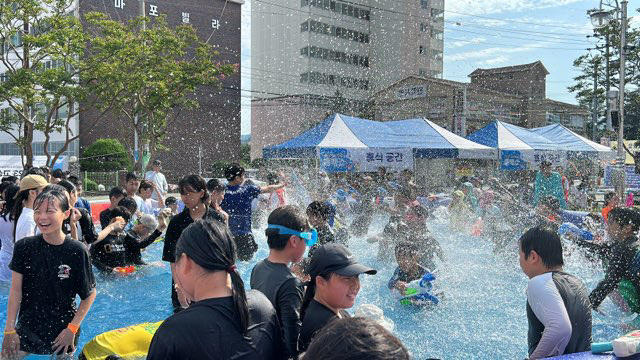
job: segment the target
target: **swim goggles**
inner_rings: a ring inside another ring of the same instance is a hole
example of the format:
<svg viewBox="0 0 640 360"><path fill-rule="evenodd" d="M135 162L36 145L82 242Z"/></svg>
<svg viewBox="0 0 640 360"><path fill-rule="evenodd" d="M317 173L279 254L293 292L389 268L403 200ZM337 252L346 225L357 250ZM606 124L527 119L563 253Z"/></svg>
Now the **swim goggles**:
<svg viewBox="0 0 640 360"><path fill-rule="evenodd" d="M311 229L310 231L304 232L296 231L280 225L275 225L269 224L267 229L277 229L281 235L294 235L304 239L307 246L311 246L317 243L318 234L316 229Z"/></svg>

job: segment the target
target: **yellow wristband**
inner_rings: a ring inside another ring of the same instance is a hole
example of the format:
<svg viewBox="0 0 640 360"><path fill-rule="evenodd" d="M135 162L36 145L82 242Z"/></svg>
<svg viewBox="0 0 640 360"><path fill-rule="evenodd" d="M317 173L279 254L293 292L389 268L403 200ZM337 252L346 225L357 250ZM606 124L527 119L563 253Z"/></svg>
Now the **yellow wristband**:
<svg viewBox="0 0 640 360"><path fill-rule="evenodd" d="M16 334L16 330L11 330L13 331L4 331L4 335L7 335Z"/></svg>

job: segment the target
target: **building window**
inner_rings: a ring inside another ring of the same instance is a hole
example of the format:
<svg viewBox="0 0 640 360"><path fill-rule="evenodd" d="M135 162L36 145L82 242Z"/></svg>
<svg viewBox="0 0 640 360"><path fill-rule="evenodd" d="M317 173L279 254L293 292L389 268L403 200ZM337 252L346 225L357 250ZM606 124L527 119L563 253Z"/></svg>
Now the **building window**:
<svg viewBox="0 0 640 360"><path fill-rule="evenodd" d="M421 0L421 7L425 9L429 8L429 1L427 0Z"/></svg>
<svg viewBox="0 0 640 360"><path fill-rule="evenodd" d="M309 5L309 0L301 0L301 7L304 7Z"/></svg>
<svg viewBox="0 0 640 360"><path fill-rule="evenodd" d="M333 86L339 86L349 88L353 88L363 90L368 90L369 86L369 81L367 80L344 76L330 74L326 74L318 72L308 72L300 75L300 83L317 84Z"/></svg>
<svg viewBox="0 0 640 360"><path fill-rule="evenodd" d="M419 53L420 55L424 55L426 51L425 52L425 47L423 46L419 46Z"/></svg>
<svg viewBox="0 0 640 360"><path fill-rule="evenodd" d="M425 69L419 69L418 74L418 76L422 77L426 77L427 75L427 70Z"/></svg>
<svg viewBox="0 0 640 360"><path fill-rule="evenodd" d="M432 59L435 60L443 60L443 52L440 50L432 50Z"/></svg>
<svg viewBox="0 0 640 360"><path fill-rule="evenodd" d="M308 46L301 49L301 55L306 56L308 56L309 52L309 48Z"/></svg>
<svg viewBox="0 0 640 360"><path fill-rule="evenodd" d="M308 20L304 22L301 25L301 32L305 32L309 30L309 22Z"/></svg>
<svg viewBox="0 0 640 360"><path fill-rule="evenodd" d="M421 32L426 32L428 29L428 25L424 23L422 23L421 22L420 27Z"/></svg>
<svg viewBox="0 0 640 360"><path fill-rule="evenodd" d="M311 32L338 37L347 40L359 42L364 43L369 43L369 35L358 31L351 30L341 27L323 23L318 21L313 20L309 20L308 25L304 25L308 22L302 23L301 27L301 31L305 31L306 27Z"/></svg>
<svg viewBox="0 0 640 360"><path fill-rule="evenodd" d="M444 19L444 10L432 8L431 11L431 18L435 21L443 21Z"/></svg>
<svg viewBox="0 0 640 360"><path fill-rule="evenodd" d="M310 57L329 61L338 62L354 65L362 67L369 67L369 58L365 56L361 56L356 54L350 54L340 51L339 51L312 46L310 47L305 47L301 49L301 56L306 56Z"/></svg>
<svg viewBox="0 0 640 360"><path fill-rule="evenodd" d="M433 28L431 30L431 37L434 39L439 40L443 40L443 36L444 32L440 30Z"/></svg>
<svg viewBox="0 0 640 360"><path fill-rule="evenodd" d="M512 80L514 79L514 75L513 74L509 74L509 79Z"/></svg>

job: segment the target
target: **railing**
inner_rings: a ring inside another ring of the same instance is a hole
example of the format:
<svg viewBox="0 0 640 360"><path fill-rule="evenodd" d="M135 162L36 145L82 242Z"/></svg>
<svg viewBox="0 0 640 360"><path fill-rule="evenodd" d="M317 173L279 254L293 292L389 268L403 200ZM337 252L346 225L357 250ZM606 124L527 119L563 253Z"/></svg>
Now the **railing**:
<svg viewBox="0 0 640 360"><path fill-rule="evenodd" d="M120 186L120 180L122 175L127 173L125 169L120 171L104 172L82 172L83 187L85 191L94 192L108 192L111 188L116 186Z"/></svg>

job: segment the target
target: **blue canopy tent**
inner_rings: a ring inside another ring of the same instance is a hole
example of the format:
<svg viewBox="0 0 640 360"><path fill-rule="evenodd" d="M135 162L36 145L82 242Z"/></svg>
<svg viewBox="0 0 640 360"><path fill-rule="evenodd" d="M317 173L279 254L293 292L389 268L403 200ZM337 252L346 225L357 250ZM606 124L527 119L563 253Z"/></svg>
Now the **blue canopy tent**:
<svg viewBox="0 0 640 360"><path fill-rule="evenodd" d="M542 160L547 160L560 166L566 162L566 151L562 151L554 142L543 137L527 129L496 120L483 128L467 136L467 139L483 145L498 149L501 167L504 170L525 170L532 166L538 166Z"/></svg>
<svg viewBox="0 0 640 360"><path fill-rule="evenodd" d="M601 160L612 160L616 158L616 153L608 147L599 144L589 140L579 135L560 124L553 124L547 126L531 129L531 131L555 143L560 148L567 151L569 156L577 157L582 156L596 156Z"/></svg>
<svg viewBox="0 0 640 360"><path fill-rule="evenodd" d="M338 114L334 114L315 127L284 143L263 149L263 158L310 158L319 157L322 163L326 160L334 164L330 166L322 165L330 171L368 171L373 166L389 166L393 167L394 163L413 164L413 157L438 158L497 159L497 150L477 144L456 135L425 119L413 119L383 122L374 121Z"/></svg>

